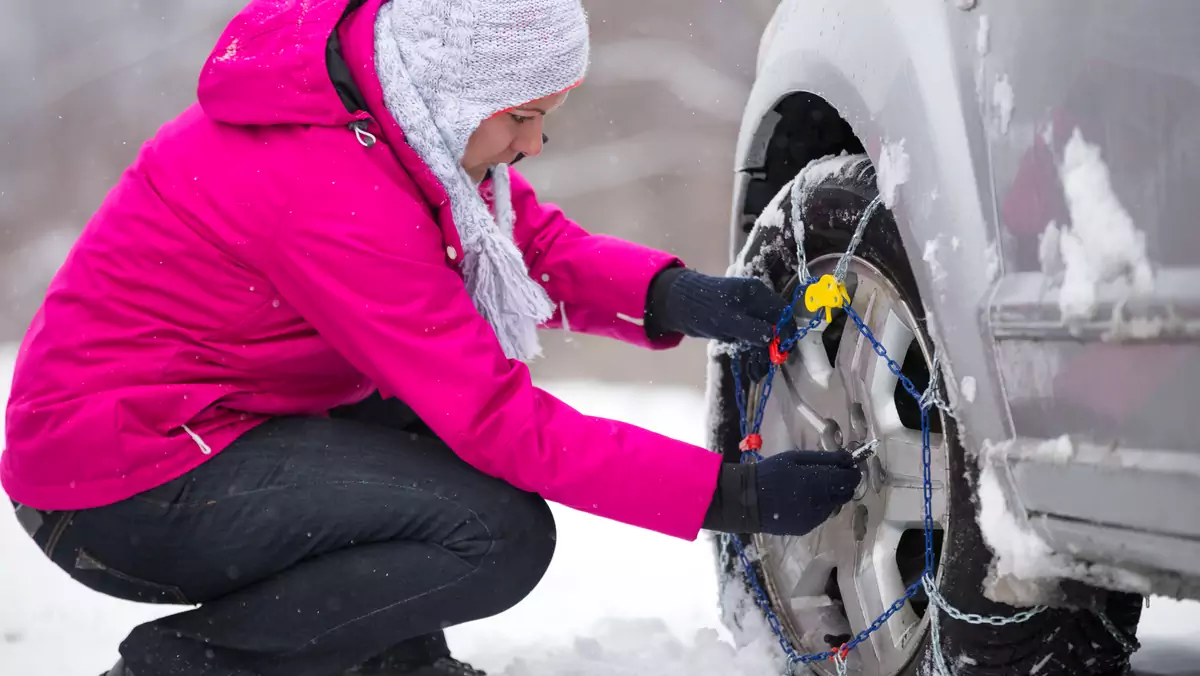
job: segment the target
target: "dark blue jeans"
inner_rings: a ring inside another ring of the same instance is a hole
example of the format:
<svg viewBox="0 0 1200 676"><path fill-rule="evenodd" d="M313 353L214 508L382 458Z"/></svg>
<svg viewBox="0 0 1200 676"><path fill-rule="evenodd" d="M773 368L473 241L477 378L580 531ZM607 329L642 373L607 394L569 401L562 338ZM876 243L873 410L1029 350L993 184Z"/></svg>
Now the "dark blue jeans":
<svg viewBox="0 0 1200 676"><path fill-rule="evenodd" d="M361 664L420 661L446 654L442 628L498 614L520 601L540 582L556 546L553 516L544 500L473 469L435 438L401 405L375 397L332 418L279 418L260 426L192 472L174 481L111 506L77 511L24 514L41 521L34 538L45 553L74 579L99 592L134 601L199 606L136 627L119 648L134 676L335 676Z"/></svg>

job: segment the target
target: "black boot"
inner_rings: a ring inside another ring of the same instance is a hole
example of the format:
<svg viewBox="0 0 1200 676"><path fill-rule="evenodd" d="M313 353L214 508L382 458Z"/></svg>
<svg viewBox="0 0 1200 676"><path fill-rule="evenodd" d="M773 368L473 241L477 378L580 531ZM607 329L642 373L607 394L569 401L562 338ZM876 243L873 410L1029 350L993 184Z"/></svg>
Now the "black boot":
<svg viewBox="0 0 1200 676"><path fill-rule="evenodd" d="M346 672L346 676L487 676L486 672L474 668L467 664L450 657L440 657L431 663L418 665L414 664L394 664L365 666ZM123 659L119 659L112 669L99 675L102 676L135 676L130 670L125 667Z"/></svg>
<svg viewBox="0 0 1200 676"><path fill-rule="evenodd" d="M440 657L430 663L418 664L409 664L393 663L381 665L368 664L346 672L346 676L486 676L486 673L451 657Z"/></svg>
<svg viewBox="0 0 1200 676"><path fill-rule="evenodd" d="M119 658L115 665L109 670L99 675L101 676L134 676L132 672L126 667L123 658Z"/></svg>
<svg viewBox="0 0 1200 676"><path fill-rule="evenodd" d="M452 658L444 633L439 631L432 634L411 638L395 645L382 654L368 660L354 669L346 672L345 676L487 676L484 672Z"/></svg>

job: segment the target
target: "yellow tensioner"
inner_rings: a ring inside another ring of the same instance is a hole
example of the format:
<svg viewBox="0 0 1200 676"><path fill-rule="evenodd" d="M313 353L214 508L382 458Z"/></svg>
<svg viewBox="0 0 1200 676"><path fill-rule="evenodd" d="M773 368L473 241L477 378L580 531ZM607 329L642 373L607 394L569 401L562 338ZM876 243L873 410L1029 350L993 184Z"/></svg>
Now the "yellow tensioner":
<svg viewBox="0 0 1200 676"><path fill-rule="evenodd" d="M850 303L850 298L844 284L839 282L833 274L826 274L807 287L805 294L805 305L809 312L815 312L820 308L824 307L826 322L832 322L832 309L841 307L846 303Z"/></svg>

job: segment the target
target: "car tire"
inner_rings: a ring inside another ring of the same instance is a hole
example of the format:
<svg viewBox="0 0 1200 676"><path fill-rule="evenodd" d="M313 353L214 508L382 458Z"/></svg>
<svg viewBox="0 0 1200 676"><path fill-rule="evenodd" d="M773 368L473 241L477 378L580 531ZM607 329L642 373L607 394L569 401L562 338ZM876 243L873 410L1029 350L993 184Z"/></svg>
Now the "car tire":
<svg viewBox="0 0 1200 676"><path fill-rule="evenodd" d="M1013 674L1114 675L1128 673L1129 652L1093 611L1049 609L1022 623L999 626L971 624L940 615L942 651L954 674L961 676L997 676ZM968 462L953 417L940 417L948 448L948 538L939 554L939 590L961 612L1010 617L1022 610L987 600L981 590L992 556L978 527L975 497L979 470L976 462ZM809 261L845 250L861 216L878 194L874 167L865 154L821 159L793 179L802 182L800 216L804 226L804 247ZM798 264L791 210L787 206L788 184L769 208L783 212L773 219L759 218L730 273L758 276L782 293L796 279ZM883 272L914 310L919 330L928 338L924 307L899 231L889 211L880 207L869 222L855 256ZM721 602L725 624L742 643L761 636L765 622L729 535L717 534L714 541L721 578ZM709 410L712 451L723 453L726 462L738 462L741 435L729 355L719 350L710 350ZM1126 638L1135 635L1142 602L1140 596L1095 590L1092 596ZM870 676L934 673L927 621L922 642L906 665L891 673L856 672ZM768 587L762 564L754 562L754 575ZM834 674L832 664L815 664L814 673ZM778 598L769 599L773 612L782 613ZM835 640L820 648L826 650L836 647ZM742 542L750 542L750 535L742 534ZM787 638L799 647L795 635Z"/></svg>

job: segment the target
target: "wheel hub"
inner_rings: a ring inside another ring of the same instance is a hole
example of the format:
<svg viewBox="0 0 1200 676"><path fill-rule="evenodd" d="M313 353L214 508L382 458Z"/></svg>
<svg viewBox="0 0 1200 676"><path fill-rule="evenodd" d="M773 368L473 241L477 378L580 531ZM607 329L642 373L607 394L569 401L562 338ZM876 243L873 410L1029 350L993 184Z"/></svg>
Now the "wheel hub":
<svg viewBox="0 0 1200 676"><path fill-rule="evenodd" d="M843 438L842 432L836 420L830 419L826 419L820 436L822 450L829 451L834 451L842 448Z"/></svg>

